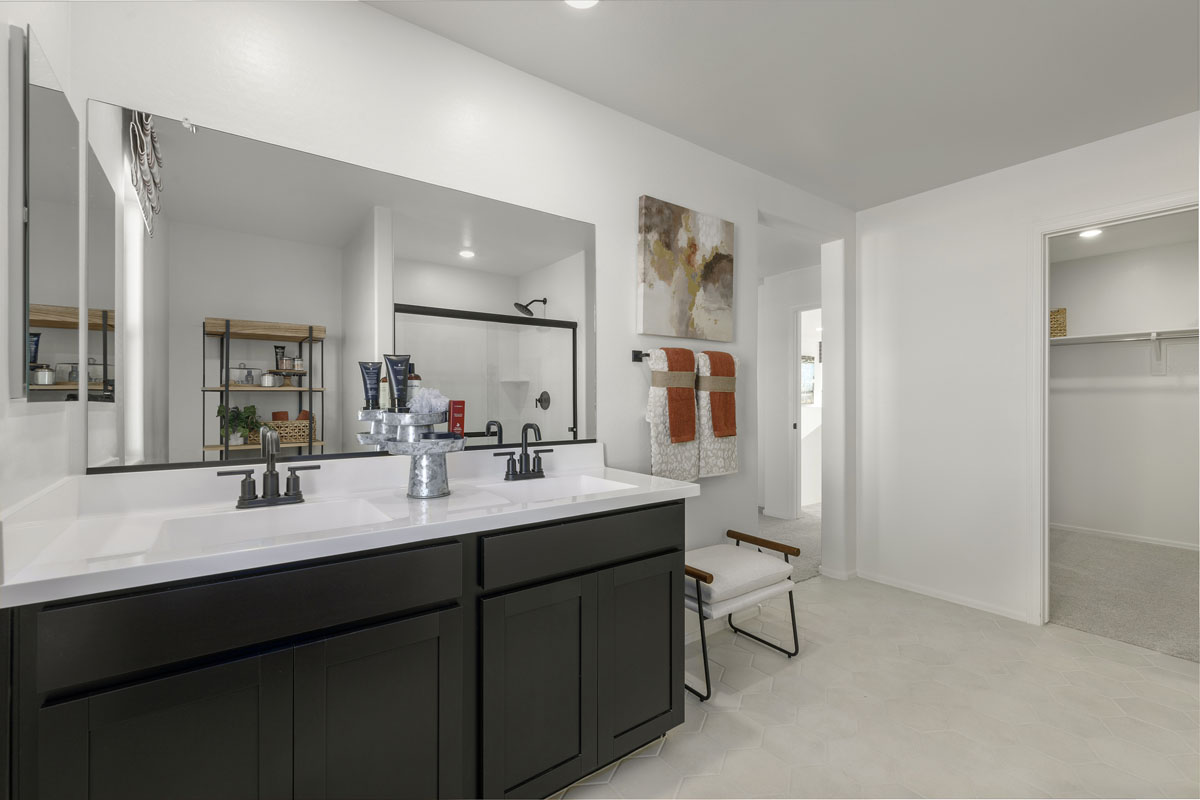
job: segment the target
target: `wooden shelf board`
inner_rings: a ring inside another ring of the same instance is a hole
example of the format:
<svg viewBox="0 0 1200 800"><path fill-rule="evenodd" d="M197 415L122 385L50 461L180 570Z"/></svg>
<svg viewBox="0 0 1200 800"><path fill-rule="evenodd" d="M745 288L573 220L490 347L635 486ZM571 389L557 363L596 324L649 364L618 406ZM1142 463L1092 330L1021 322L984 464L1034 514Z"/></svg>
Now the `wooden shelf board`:
<svg viewBox="0 0 1200 800"><path fill-rule="evenodd" d="M305 324L239 320L229 319L230 337L234 339L243 339L282 342L300 342L308 339L309 326ZM225 331L226 318L208 318L204 319L204 334L210 336L223 336ZM324 341L326 334L325 325L312 325L314 341Z"/></svg>
<svg viewBox="0 0 1200 800"><path fill-rule="evenodd" d="M29 304L29 326L39 328L77 329L79 322L79 310L75 307L41 304ZM88 324L89 330L100 331L102 324L102 311L98 309L88 309ZM108 321L108 330L114 330L115 312L110 310Z"/></svg>
<svg viewBox="0 0 1200 800"><path fill-rule="evenodd" d="M308 387L287 386L273 387L264 387L260 386L231 384L229 388L229 392L309 392ZM223 392L225 387L217 386L215 387L203 387L202 391L207 392ZM313 393L323 393L325 388L312 388Z"/></svg>
<svg viewBox="0 0 1200 800"><path fill-rule="evenodd" d="M260 444L242 444L240 445L229 445L230 452L237 451L260 450ZM307 447L309 442L287 443L280 443L280 448L300 448ZM209 452L216 452L225 450L223 445L204 445L203 450ZM324 447L324 442L320 440L314 440L311 444L315 447L320 446Z"/></svg>
<svg viewBox="0 0 1200 800"><path fill-rule="evenodd" d="M57 383L49 385L36 385L32 384L27 387L31 390L50 391L69 391L78 389L78 383ZM103 390L103 386L100 382L88 383L88 390Z"/></svg>

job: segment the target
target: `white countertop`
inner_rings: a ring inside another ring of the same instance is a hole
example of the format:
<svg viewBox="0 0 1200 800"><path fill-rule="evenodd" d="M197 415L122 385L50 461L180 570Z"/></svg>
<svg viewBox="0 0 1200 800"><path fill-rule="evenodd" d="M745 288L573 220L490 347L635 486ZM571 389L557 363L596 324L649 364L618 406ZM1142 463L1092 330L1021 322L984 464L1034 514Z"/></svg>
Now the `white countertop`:
<svg viewBox="0 0 1200 800"><path fill-rule="evenodd" d="M547 461L547 478L504 483L503 462L488 451L470 451L448 455L452 495L436 500L411 500L406 497L408 457L320 460L321 471L301 473L306 501L300 504L261 509L235 510L239 479L213 475L219 467L70 477L0 517L3 582L0 586L0 607L13 607L414 543L463 534L521 526L698 496L699 485L605 467L602 444L560 446Z"/></svg>

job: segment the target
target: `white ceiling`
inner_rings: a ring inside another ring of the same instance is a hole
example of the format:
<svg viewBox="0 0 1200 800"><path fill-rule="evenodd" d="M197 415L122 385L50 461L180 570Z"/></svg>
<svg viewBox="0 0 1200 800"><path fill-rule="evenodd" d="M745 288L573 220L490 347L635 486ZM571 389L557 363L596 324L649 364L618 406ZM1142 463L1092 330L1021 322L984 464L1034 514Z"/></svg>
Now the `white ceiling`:
<svg viewBox="0 0 1200 800"><path fill-rule="evenodd" d="M593 225L218 131L200 128L192 135L178 121L155 116L163 160L162 213L169 218L340 249L361 229L374 205L393 209L395 258L516 275L547 265L593 246ZM457 255L466 246L476 251L476 257L467 261Z"/></svg>
<svg viewBox="0 0 1200 800"><path fill-rule="evenodd" d="M605 0L585 12L548 0L405 0L370 4L492 57L828 199L859 210L1187 113L1200 107L1200 5L1194 0L690 0Z"/></svg>
<svg viewBox="0 0 1200 800"><path fill-rule="evenodd" d="M1101 227L1102 233L1094 238L1081 238L1078 233L1071 233L1051 238L1049 244L1049 261L1053 263L1133 250L1197 241L1199 219L1196 209L1142 220Z"/></svg>

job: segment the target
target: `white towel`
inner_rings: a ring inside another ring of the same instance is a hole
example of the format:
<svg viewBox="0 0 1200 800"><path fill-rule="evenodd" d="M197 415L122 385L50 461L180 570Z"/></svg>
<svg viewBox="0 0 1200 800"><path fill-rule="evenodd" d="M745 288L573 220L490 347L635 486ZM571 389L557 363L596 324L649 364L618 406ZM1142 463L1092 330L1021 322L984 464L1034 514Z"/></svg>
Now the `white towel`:
<svg viewBox="0 0 1200 800"><path fill-rule="evenodd" d="M656 476L686 481L695 481L699 475L699 436L689 442L672 443L671 439L666 388L650 386L645 420L650 423L651 473ZM666 372L668 368L666 353L661 349L651 350L648 360L651 371Z"/></svg>
<svg viewBox="0 0 1200 800"><path fill-rule="evenodd" d="M738 473L738 463L737 436L718 437L714 436L711 400L711 392L704 389L702 380L697 394L699 406L697 425L697 434L699 442L699 478ZM712 377L710 358L705 353L698 352L697 357L697 374L702 377ZM738 372L738 359L734 356L735 376Z"/></svg>

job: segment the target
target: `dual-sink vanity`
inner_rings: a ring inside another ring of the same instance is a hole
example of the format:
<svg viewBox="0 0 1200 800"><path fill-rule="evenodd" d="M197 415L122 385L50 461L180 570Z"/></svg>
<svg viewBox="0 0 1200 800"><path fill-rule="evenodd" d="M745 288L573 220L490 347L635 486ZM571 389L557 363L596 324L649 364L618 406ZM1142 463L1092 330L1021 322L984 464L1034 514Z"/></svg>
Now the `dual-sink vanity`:
<svg viewBox="0 0 1200 800"><path fill-rule="evenodd" d="M0 800L306 798L538 797L548 795L665 733L682 720L684 498L699 494L698 486L606 468L596 436L596 269L594 225L251 138L234 118L181 95L178 119L89 97L82 123L32 31L10 31L11 94L14 166L12 184L25 187L25 209L9 204L24 259L10 259L8 318L26 323L0 358L14 402L38 402L72 431L69 463L86 469L3 511L0 601L8 744ZM434 411L450 429L401 438L425 425ZM392 364L384 400L377 367ZM259 454L281 461L264 479Z"/></svg>
<svg viewBox="0 0 1200 800"><path fill-rule="evenodd" d="M536 797L548 795L665 733L683 720L683 592L684 498L699 494L698 486L604 467L601 444L559 446L544 479L509 482L488 449L450 455L451 496L421 501L406 498L407 458L324 459L319 472L305 472L305 503L235 511L236 487L210 469L155 470L68 478L3 518L3 640L10 649L11 784L16 798L335 798Z"/></svg>

